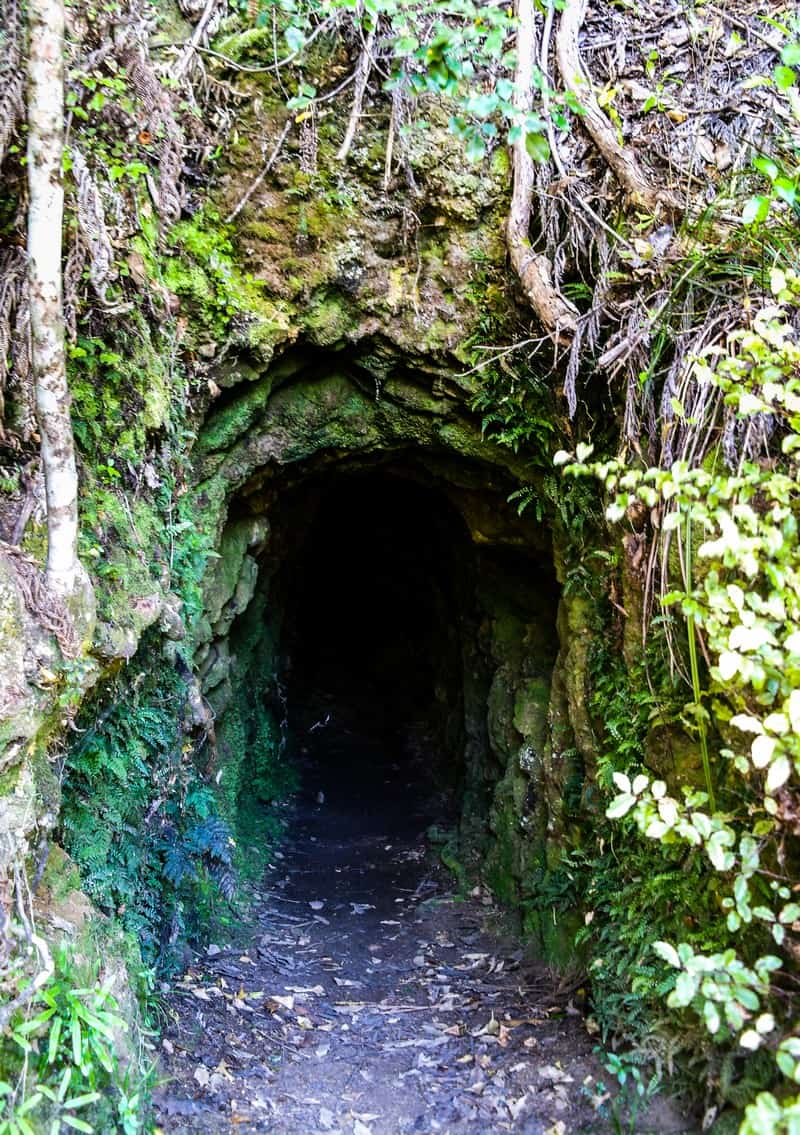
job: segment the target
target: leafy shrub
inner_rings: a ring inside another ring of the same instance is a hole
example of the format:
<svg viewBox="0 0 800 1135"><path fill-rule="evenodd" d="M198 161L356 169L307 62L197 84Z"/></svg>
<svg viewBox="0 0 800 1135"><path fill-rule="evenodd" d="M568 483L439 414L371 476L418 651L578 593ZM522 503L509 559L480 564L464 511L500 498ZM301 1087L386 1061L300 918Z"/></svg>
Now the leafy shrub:
<svg viewBox="0 0 800 1135"><path fill-rule="evenodd" d="M682 543L683 584L663 601L681 609L695 653L691 666L693 699L685 713L695 721L704 760L704 784L684 787L681 800L664 781L634 767L613 774L617 795L607 810L608 819L632 818L642 836L667 850L700 858L721 899L710 913L717 945L708 948L677 932L653 944L657 954L674 972L674 985L666 1004L673 1012L696 1014L711 1037L744 1053L771 1050L784 1081L779 1097L763 1092L747 1110L742 1132L763 1135L795 1130L799 1097L790 1097L791 1085L800 1083L800 1039L796 1034L793 985L800 928L800 905L794 900L800 747L800 559L798 548L800 453L800 355L793 320L800 308L800 276L777 268L770 275L775 301L729 335L724 349L715 348L694 363L695 381L721 394L721 400L708 399L715 412L720 403L742 444L734 467L721 470L686 461L675 461L669 469L632 469L615 460L586 466L587 449L571 470L579 475L590 469L613 495L606 516L617 522L638 502L658 511L660 531ZM701 674L695 639L703 634L708 670ZM707 750L717 737L721 741L712 761ZM705 538L694 554L693 545L698 530ZM759 447L746 444L753 435L763 440Z"/></svg>

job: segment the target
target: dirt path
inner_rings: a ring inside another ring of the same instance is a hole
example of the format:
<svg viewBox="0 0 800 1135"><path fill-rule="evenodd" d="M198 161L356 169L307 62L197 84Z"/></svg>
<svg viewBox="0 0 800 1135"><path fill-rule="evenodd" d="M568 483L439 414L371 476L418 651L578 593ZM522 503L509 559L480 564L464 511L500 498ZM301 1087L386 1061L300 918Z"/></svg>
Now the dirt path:
<svg viewBox="0 0 800 1135"><path fill-rule="evenodd" d="M378 765L367 748L340 776L336 750L327 752L329 776L318 769L298 807L291 839L273 871L246 950L222 950L199 959L176 986L170 1005L175 1019L165 1030L163 1071L169 1079L157 1094L160 1128L166 1133L269 1132L278 1135L400 1135L410 1132L476 1135L506 1131L535 1135L607 1129L594 1112L584 1082L599 1073L584 1024L551 974L524 959L514 943L501 940L488 928L500 922L488 896L474 895L462 902L453 892L452 878L437 865L424 834L431 817L431 804L403 782L405 766Z"/></svg>

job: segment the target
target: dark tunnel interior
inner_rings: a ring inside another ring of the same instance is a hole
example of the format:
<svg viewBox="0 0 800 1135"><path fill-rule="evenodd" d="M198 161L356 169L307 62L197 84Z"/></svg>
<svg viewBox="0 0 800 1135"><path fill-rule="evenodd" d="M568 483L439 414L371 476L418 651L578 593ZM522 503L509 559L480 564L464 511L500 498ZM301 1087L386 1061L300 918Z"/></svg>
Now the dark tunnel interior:
<svg viewBox="0 0 800 1135"><path fill-rule="evenodd" d="M289 745L308 793L337 797L348 809L359 808L366 824L371 810L383 810L389 797L402 809L434 801L440 818L488 814L494 788L515 745L523 743L513 724L515 697L548 676L555 656L557 585L542 550L542 536L530 521L518 524L501 488L459 487L434 476L411 456L386 463L308 472L292 485L275 485L269 515L272 533L262 561L262 601L255 606L264 619L264 648L274 655L277 673L275 710L285 716ZM505 542L480 537L481 527L504 534ZM462 511L480 533L473 539Z"/></svg>
<svg viewBox="0 0 800 1135"><path fill-rule="evenodd" d="M283 570L284 618L282 649L291 725L302 746L318 754L345 745L349 752L366 747L388 758L410 757L425 747L427 768L441 784L455 790L458 784L463 713L461 621L472 589L472 548L465 525L445 496L435 489L396 475L372 471L338 478L299 495L295 505L305 511L304 535L287 557Z"/></svg>

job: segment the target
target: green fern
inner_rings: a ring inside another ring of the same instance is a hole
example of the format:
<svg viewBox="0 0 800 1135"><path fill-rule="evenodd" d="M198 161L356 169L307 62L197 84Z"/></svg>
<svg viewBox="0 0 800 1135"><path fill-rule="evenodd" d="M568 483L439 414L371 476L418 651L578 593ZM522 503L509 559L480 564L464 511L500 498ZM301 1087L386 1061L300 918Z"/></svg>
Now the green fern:
<svg viewBox="0 0 800 1135"><path fill-rule="evenodd" d="M61 838L80 869L84 889L103 911L120 919L124 928L138 935L146 961L169 965L168 941L172 952L184 936L201 933L203 918L209 909L209 892L232 900L235 890L232 832L219 815L215 796L196 768L180 725L187 692L183 678L146 644L135 661L83 710L83 732L68 758L65 769Z"/></svg>

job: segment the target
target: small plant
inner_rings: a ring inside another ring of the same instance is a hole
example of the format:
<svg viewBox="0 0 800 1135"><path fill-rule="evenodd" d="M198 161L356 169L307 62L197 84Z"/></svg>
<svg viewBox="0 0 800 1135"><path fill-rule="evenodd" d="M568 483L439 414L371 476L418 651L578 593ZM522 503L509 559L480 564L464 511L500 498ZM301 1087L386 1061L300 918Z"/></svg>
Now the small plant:
<svg viewBox="0 0 800 1135"><path fill-rule="evenodd" d="M654 1074L648 1080L643 1077L641 1069L629 1056L609 1053L597 1047L594 1052L599 1055L606 1071L616 1082L616 1088L610 1092L603 1081L596 1082L590 1094L595 1109L609 1119L614 1135L636 1135L638 1120L642 1110L658 1092L661 1086L658 1076Z"/></svg>
<svg viewBox="0 0 800 1135"><path fill-rule="evenodd" d="M65 946L56 953L53 973L24 1010L18 1011L0 1041L0 1065L4 1070L0 1083L0 1135L60 1135L70 1130L99 1135L114 1131L135 1135L142 1130L144 1115L144 1081L130 1056L126 1068L119 1052L126 1049L124 1037L130 1028L120 1014L112 991L113 977L84 984L86 966Z"/></svg>

